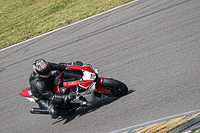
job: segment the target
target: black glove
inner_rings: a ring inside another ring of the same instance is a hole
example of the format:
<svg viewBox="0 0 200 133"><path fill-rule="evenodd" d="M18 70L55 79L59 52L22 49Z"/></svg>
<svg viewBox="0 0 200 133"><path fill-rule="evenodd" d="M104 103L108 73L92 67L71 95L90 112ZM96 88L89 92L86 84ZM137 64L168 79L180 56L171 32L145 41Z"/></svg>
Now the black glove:
<svg viewBox="0 0 200 133"><path fill-rule="evenodd" d="M75 61L77 62L69 63L60 63L58 64L58 68L60 71L64 71L66 67L66 66L71 65L75 65L82 66L84 64L80 61Z"/></svg>
<svg viewBox="0 0 200 133"><path fill-rule="evenodd" d="M64 100L65 103L70 101L76 99L77 94L73 93L68 94L70 95L65 95Z"/></svg>
<svg viewBox="0 0 200 133"><path fill-rule="evenodd" d="M73 66L74 65L82 66L84 64L80 61L75 61L77 62L73 62Z"/></svg>
<svg viewBox="0 0 200 133"><path fill-rule="evenodd" d="M79 100L86 102L88 102L86 98L82 96L81 97L80 95Z"/></svg>
<svg viewBox="0 0 200 133"><path fill-rule="evenodd" d="M49 100L53 103L57 103L55 102L59 103L64 101L62 100L64 100L66 96L61 94L55 94L51 97L50 98Z"/></svg>
<svg viewBox="0 0 200 133"><path fill-rule="evenodd" d="M66 63L60 63L58 64L58 68L60 71L64 71L66 67L68 64Z"/></svg>
<svg viewBox="0 0 200 133"><path fill-rule="evenodd" d="M65 103L70 101L76 98L77 95L75 94L68 94L70 95L64 94L55 94L49 99L52 103L56 103L57 101L57 103L64 102L65 102Z"/></svg>

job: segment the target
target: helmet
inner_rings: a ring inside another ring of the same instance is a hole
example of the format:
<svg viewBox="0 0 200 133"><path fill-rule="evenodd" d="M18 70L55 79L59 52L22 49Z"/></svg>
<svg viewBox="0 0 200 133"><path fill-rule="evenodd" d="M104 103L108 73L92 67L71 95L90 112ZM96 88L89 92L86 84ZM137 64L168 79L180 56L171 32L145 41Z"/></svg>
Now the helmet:
<svg viewBox="0 0 200 133"><path fill-rule="evenodd" d="M33 64L33 68L34 72L40 76L41 77L46 78L50 77L51 73L50 67L48 63L43 59L37 59Z"/></svg>

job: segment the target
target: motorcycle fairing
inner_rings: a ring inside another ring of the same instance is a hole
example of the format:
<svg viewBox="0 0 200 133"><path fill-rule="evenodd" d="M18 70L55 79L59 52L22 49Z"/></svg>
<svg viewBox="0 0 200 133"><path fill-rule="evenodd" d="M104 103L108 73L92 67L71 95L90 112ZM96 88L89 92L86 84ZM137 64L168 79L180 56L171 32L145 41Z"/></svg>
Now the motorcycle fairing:
<svg viewBox="0 0 200 133"><path fill-rule="evenodd" d="M32 88L28 87L24 89L20 92L20 95L24 97L30 101L33 102L35 102L34 98L32 96L31 89Z"/></svg>
<svg viewBox="0 0 200 133"><path fill-rule="evenodd" d="M66 70L69 69L77 69L82 71L82 77L80 79L72 81L69 81L63 82L63 86L67 88L69 88L75 86L80 86L82 88L86 89L92 84L96 77L95 73L92 67L90 66L68 66L67 65Z"/></svg>
<svg viewBox="0 0 200 133"><path fill-rule="evenodd" d="M96 88L96 82L93 82L88 88L87 90L81 93L78 93L81 95L85 97L87 101L87 105L89 106L94 104L100 101L102 101L102 100L107 98L109 96L104 95L103 94L100 98L95 96L95 91L94 91ZM74 103L72 102L77 103L81 103L83 102L78 99L75 99L70 102Z"/></svg>

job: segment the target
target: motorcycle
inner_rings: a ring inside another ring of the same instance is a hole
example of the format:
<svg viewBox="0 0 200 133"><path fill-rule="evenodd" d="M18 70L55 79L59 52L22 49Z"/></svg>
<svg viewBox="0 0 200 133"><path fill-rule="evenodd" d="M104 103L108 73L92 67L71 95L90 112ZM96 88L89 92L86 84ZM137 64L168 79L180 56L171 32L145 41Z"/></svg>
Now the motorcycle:
<svg viewBox="0 0 200 133"><path fill-rule="evenodd" d="M68 112L65 114L69 115L72 114L79 108L81 108L88 107L97 103L109 97L120 97L127 94L128 90L128 87L122 82L112 78L107 78L99 77L98 73L99 73L98 69L94 69L91 65L85 65L81 66L71 65L72 66L67 66L64 71L60 72L60 74L55 78L54 83L53 92L56 94L65 94L76 93L77 97L73 100L67 103L58 103L58 105L59 109L63 112ZM20 92L21 96L26 97L29 101L34 102L35 102L31 92L31 88L27 87ZM49 114L49 111L41 108L32 108L31 107L30 112L34 114Z"/></svg>

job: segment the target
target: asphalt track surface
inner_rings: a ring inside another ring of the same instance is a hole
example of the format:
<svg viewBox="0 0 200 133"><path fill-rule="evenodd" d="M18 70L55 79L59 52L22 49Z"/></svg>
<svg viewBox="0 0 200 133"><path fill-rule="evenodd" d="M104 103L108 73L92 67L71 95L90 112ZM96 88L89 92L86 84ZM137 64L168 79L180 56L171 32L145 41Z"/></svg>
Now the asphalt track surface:
<svg viewBox="0 0 200 133"><path fill-rule="evenodd" d="M68 132L77 133L100 133L113 131L154 120L199 109L200 105L200 66L200 0L141 0L81 22L19 45L0 52L0 84L1 88L0 99L0 133L15 133L24 132L29 133L33 132L58 133ZM67 118L52 119L47 115L34 115L29 113L29 108L37 106L19 95L19 91L28 86L28 77L32 70L32 62L38 58L42 58L52 62L69 62L79 60L91 64L100 70L100 76L107 77L112 77L126 83L130 90L129 94L119 99L110 99L88 109L80 110Z"/></svg>

